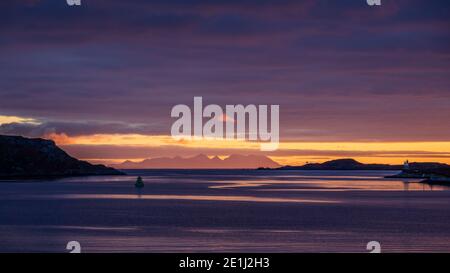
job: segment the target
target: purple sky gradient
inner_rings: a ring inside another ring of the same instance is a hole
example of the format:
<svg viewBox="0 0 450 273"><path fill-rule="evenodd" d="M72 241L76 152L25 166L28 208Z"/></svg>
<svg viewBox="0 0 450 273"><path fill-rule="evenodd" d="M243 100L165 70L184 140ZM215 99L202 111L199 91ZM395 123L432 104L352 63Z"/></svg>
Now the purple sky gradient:
<svg viewBox="0 0 450 273"><path fill-rule="evenodd" d="M23 1L1 1L0 9L0 115L29 117L43 121L42 125L6 124L0 126L0 132L38 136L49 130L74 136L98 133L170 134L170 109L178 103L192 105L194 96L203 96L205 104L281 104L281 140L334 141L450 141L450 22L450 2L434 0L384 0L382 7L368 7L365 0L324 1L276 0L132 0L84 1L81 7L68 7L64 1L48 0Z"/></svg>

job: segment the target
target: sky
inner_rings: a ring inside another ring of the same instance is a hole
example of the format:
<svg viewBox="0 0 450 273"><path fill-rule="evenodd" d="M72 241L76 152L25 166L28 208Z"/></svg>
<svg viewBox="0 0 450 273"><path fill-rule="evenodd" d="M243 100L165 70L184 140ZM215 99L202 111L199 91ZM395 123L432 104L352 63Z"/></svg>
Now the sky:
<svg viewBox="0 0 450 273"><path fill-rule="evenodd" d="M50 138L72 155L92 162L109 163L165 156L189 156L200 154L226 156L232 154L265 154L281 164L299 164L351 157L367 163L400 163L404 160L450 162L450 2L445 0L382 0L382 6L369 7L365 0L129 0L83 0L80 7L70 7L62 0L17 0L0 2L0 134ZM172 107L178 104L192 105L194 96L202 96L205 104L255 104L280 105L280 145L277 151L261 152L257 143L219 140L177 141L171 138L170 131L174 119L170 115Z"/></svg>

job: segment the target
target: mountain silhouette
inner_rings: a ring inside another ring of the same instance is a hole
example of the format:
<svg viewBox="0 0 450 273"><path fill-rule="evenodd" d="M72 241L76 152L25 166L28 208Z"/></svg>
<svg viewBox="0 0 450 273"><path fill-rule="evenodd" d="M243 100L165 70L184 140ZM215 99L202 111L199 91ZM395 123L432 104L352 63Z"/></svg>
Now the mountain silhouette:
<svg viewBox="0 0 450 273"><path fill-rule="evenodd" d="M216 156L212 158L202 154L200 154L193 157L184 158L180 157L163 157L147 159L139 162L126 161L120 164L112 165L112 167L120 169L244 169L267 168L277 168L281 166L278 163L265 156L257 155L239 155L237 154L231 155L223 159L223 160Z"/></svg>

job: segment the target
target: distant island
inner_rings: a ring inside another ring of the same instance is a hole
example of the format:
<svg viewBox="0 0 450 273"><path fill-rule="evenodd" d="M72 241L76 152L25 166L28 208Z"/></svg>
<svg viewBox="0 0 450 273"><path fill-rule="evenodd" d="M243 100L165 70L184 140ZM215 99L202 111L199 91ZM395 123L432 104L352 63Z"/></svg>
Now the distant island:
<svg viewBox="0 0 450 273"><path fill-rule="evenodd" d="M401 173L385 177L387 178L414 178L425 179L421 182L433 184L450 184L450 165L432 162L418 163L419 162L410 163L407 161L402 165L376 164L367 164L361 163L353 159L340 159L323 162L325 163L310 163L300 166L285 166L273 169L275 170L347 170L345 171L354 170L390 170L394 171L397 170ZM272 169L273 168L258 168L262 170Z"/></svg>
<svg viewBox="0 0 450 273"><path fill-rule="evenodd" d="M361 163L353 159L339 159L337 160L333 160L322 163L308 163L304 165L298 166L284 166L276 169L281 170L400 170L402 169L401 165L376 164L367 164Z"/></svg>
<svg viewBox="0 0 450 273"><path fill-rule="evenodd" d="M84 161L81 161L70 156L56 145L53 141L42 139L32 139L19 136L10 136L0 135L0 178L20 178L73 176L96 175L123 175L124 173L109 167L102 165L94 165Z"/></svg>
<svg viewBox="0 0 450 273"><path fill-rule="evenodd" d="M139 162L126 161L120 164L110 165L111 166L118 169L256 169L260 167L269 168L277 168L282 166L268 157L259 155L231 155L223 159L216 156L211 158L205 155L201 154L196 156L187 158L177 157L163 157L147 159Z"/></svg>
<svg viewBox="0 0 450 273"><path fill-rule="evenodd" d="M400 165L380 164L365 164L357 161L353 159L336 159L338 160L333 160L322 163L309 163L304 165L298 166L285 166L277 168L277 170L403 170L405 166L404 164ZM410 169L415 170L422 170L442 168L450 168L450 165L439 163L408 163Z"/></svg>

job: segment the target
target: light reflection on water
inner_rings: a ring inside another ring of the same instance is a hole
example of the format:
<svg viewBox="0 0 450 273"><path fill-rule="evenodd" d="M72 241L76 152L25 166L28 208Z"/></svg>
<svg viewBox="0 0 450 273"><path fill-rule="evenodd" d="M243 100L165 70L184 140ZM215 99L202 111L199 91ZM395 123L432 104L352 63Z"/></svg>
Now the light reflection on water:
<svg viewBox="0 0 450 273"><path fill-rule="evenodd" d="M317 180L291 181L266 180L264 181L259 180L251 181L247 180L243 181L223 181L215 182L220 185L213 185L208 188L215 189L251 188L262 188L256 191L271 191L275 192L292 191L316 191L320 192L327 191L440 191L449 190L449 187L436 185L430 185L418 182L420 180L399 181L393 180L359 180L355 179L349 180L344 179L322 180L315 179Z"/></svg>
<svg viewBox="0 0 450 273"><path fill-rule="evenodd" d="M0 233L2 237L0 251L64 252L67 241L80 241L85 252L281 252L365 252L367 241L380 240L384 252L435 251L448 252L450 243L450 196L449 187L424 185L415 180L402 181L382 178L395 173L377 172L331 172L213 171L142 171L130 172L128 176L78 177L57 180L50 183L0 183ZM134 183L138 174L144 178L145 188L140 191L135 190Z"/></svg>
<svg viewBox="0 0 450 273"><path fill-rule="evenodd" d="M67 194L63 195L59 195L45 196L46 198L77 199L111 199L115 200L119 199L133 199L156 200L181 200L204 201L221 201L244 202L254 202L285 203L338 203L338 201L327 200L311 199L289 198L276 198L266 197L244 196L229 196L207 195L172 195L142 194L138 195L134 194Z"/></svg>
<svg viewBox="0 0 450 273"><path fill-rule="evenodd" d="M331 192L348 191L439 191L450 190L449 186L430 185L419 183L421 179L406 179L402 180L390 179L385 179L384 175L391 175L397 173L390 171L385 172L379 171L263 171L239 170L229 171L219 170L215 171L211 170L197 170L193 171L181 170L133 170L128 172L128 176L82 177L66 178L58 181L68 183L77 182L89 184L92 183L124 183L122 182L134 183L137 175L142 176L147 184L156 183L162 184L165 183L171 184L181 182L185 183L206 184L207 188L212 189L231 189L246 188L255 191L279 192L290 191L299 192L303 191L308 192L314 191L321 192L327 191Z"/></svg>

